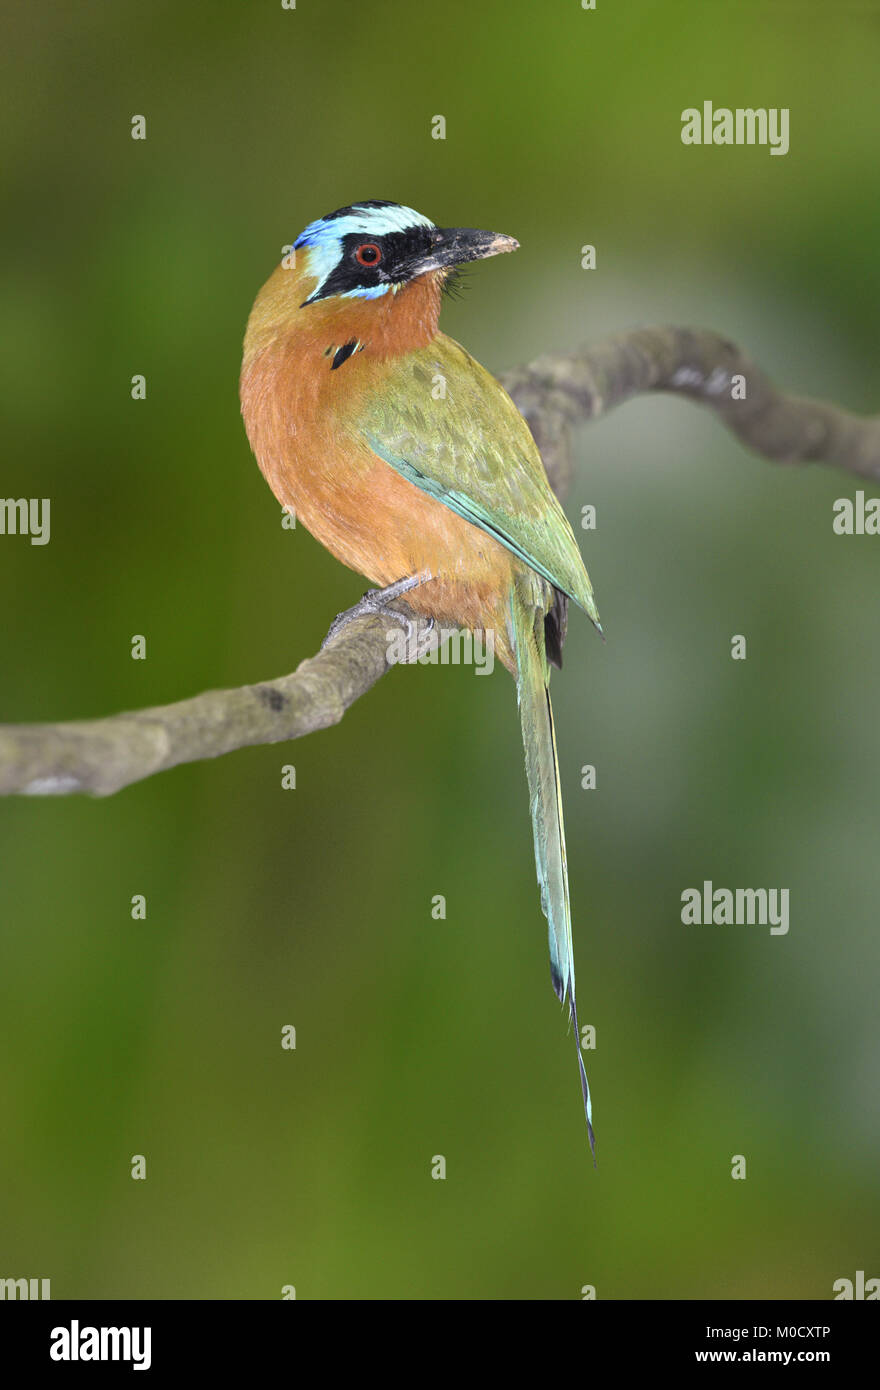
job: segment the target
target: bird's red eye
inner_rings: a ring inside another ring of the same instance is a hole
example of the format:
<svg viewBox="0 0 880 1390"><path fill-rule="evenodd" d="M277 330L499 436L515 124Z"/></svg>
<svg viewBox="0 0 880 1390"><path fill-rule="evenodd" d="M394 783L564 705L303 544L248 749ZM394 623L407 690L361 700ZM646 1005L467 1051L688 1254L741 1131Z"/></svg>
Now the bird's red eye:
<svg viewBox="0 0 880 1390"><path fill-rule="evenodd" d="M366 243L357 247L355 253L355 257L359 264L365 267L371 268L379 264L382 258L382 252L379 246L374 243Z"/></svg>

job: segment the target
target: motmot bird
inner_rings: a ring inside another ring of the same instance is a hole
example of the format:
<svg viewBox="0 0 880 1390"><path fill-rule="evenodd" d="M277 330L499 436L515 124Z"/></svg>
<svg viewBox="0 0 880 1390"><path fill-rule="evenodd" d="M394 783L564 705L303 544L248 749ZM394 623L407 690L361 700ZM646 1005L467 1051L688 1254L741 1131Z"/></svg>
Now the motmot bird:
<svg viewBox="0 0 880 1390"><path fill-rule="evenodd" d="M590 1095L580 1044L559 768L548 685L551 665L560 666L569 598L585 610L601 633L592 587L571 527L551 487L529 428L501 384L455 341L438 330L441 292L461 264L519 249L513 237L467 228L441 228L408 206L372 200L344 207L309 224L257 296L246 328L240 390L245 429L260 467L277 499L339 560L378 586L352 612L378 608L404 592L411 612L446 625L492 634L496 653L516 680L542 908L548 922L552 985L561 1003L568 1002L575 1037L590 1146L596 1155Z"/></svg>

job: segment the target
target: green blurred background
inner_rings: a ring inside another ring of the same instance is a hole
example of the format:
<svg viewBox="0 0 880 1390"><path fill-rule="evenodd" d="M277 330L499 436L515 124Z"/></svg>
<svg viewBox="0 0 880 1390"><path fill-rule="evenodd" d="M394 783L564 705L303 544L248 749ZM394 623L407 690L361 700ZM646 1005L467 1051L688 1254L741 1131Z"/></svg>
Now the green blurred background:
<svg viewBox="0 0 880 1390"><path fill-rule="evenodd" d="M878 1275L878 1031L880 540L832 534L832 503L859 483L819 467L786 471L752 456L694 405L657 397L640 400L579 434L569 516L595 504L599 530L580 535L608 635L606 646L573 614L564 672L553 681L568 827L581 1017L599 1030L591 1071L600 1168L589 1163L571 1039L550 989L513 689L508 676L440 666L393 672L329 732L176 770L107 799L11 800L2 805L0 1276L51 1277L53 1297L277 1298L286 1283L302 1298L577 1298L587 1283L603 1298L831 1297L835 1278ZM301 530L287 533L244 439L236 395L241 339L251 301L287 243L314 217L358 198L395 198L441 221L516 234L521 253L473 269L466 297L444 308L444 326L494 371L641 324L671 321L713 328L736 339L780 384L870 413L879 401L878 5L597 2L402 3L194 4L20 6L6 22L2 290L3 495L52 498L52 543L0 537L3 625L0 719L25 722L101 715L279 675L316 650L331 618L366 587ZM707 99L718 105L790 107L791 150L683 147L680 112ZM725 886L790 887L791 930L683 927L680 893L707 878ZM732 634L748 636L748 660L730 660ZM147 400L130 400L131 374L147 375ZM130 660L132 634L147 635L148 660ZM597 765L598 790L580 790L582 764ZM131 115L147 116L147 141L129 139ZM130 1179L131 1155L147 1155L147 1181ZM747 1156L747 1181L730 1179L731 1155ZM598 246L597 271L579 267L585 242ZM147 921L129 917L134 893L147 895ZM282 1025L296 1025L297 1051L280 1049ZM284 762L297 766L296 791L280 789ZM430 1179L433 1154L446 1155L447 1181ZM429 138L433 115L446 115L446 142ZM431 920L436 893L448 897L447 921Z"/></svg>

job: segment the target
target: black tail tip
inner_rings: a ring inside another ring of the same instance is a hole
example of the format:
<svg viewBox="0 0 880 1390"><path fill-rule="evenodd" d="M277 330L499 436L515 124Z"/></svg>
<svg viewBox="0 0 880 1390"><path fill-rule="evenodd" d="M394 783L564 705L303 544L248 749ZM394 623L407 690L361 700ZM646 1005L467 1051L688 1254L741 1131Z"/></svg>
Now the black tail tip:
<svg viewBox="0 0 880 1390"><path fill-rule="evenodd" d="M551 981L553 989L560 1003L564 1002L566 986L561 976L553 963L551 961Z"/></svg>

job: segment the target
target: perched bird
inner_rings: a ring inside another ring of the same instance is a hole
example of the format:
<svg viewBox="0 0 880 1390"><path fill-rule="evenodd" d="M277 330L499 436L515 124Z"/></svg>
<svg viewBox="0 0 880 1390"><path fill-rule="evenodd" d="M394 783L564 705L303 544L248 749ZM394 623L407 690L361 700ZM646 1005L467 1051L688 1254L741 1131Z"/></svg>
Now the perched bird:
<svg viewBox="0 0 880 1390"><path fill-rule="evenodd" d="M569 597L583 608L601 632L591 586L573 532L555 496L528 427L502 386L456 342L437 330L442 288L460 264L519 248L512 237L466 228L442 229L412 209L392 202L368 201L341 208L309 224L257 296L246 329L240 389L243 418L251 447L275 496L342 562L380 587L359 605L374 609L403 592L412 612L446 625L492 633L497 654L516 679L542 908L548 921L552 984L561 1003L570 1002L591 1149L595 1152L590 1095L580 1046L560 782L548 684L551 664L560 666Z"/></svg>

